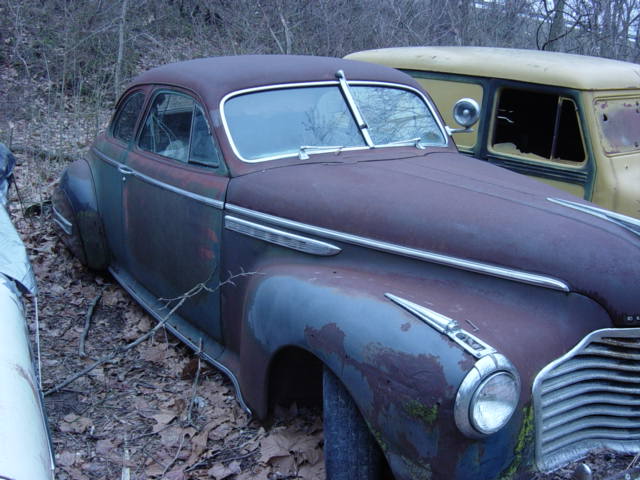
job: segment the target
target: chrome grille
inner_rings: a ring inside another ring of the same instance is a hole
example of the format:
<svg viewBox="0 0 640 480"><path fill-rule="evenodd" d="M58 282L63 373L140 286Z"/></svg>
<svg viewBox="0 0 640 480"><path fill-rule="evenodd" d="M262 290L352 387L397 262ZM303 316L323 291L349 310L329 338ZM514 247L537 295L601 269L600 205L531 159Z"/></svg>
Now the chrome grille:
<svg viewBox="0 0 640 480"><path fill-rule="evenodd" d="M639 453L640 447L640 328L627 329L604 329L591 333L569 352L544 368L536 378L533 387L536 435L536 464L541 471L548 471L585 456L591 449L604 448L624 453Z"/></svg>

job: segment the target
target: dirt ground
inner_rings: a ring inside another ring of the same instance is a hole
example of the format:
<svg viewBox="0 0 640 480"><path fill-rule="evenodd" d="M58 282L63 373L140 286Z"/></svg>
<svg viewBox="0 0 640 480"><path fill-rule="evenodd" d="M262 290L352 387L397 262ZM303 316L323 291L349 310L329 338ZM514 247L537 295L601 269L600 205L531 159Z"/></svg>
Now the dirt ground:
<svg viewBox="0 0 640 480"><path fill-rule="evenodd" d="M273 421L265 425L249 418L236 403L232 385L223 374L199 360L194 353L162 329L153 337L76 380L45 398L57 463L57 478L62 479L219 479L324 479L321 412L292 407L276 412ZM51 390L99 358L113 353L116 348L134 340L150 330L155 323L109 276L90 272L68 253L55 234L51 223L48 197L65 162L32 154L17 154L19 164L16 168L17 189L12 190L10 212L27 246L38 281L39 336L43 391ZM601 452L586 459L598 479L629 468L637 459ZM539 480L569 480L575 469L573 465L552 474L534 476ZM34 299L27 299L31 330L35 340ZM80 342L84 335L88 316L89 320L85 343L86 356L80 354Z"/></svg>

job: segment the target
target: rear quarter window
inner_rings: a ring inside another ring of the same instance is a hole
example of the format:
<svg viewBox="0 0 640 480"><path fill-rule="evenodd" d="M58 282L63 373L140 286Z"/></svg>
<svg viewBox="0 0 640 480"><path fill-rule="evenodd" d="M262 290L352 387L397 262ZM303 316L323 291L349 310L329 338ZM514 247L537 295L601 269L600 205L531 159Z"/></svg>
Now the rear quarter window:
<svg viewBox="0 0 640 480"><path fill-rule="evenodd" d="M144 92L135 92L130 95L121 105L116 114L112 129L112 133L115 138L128 144L134 137L137 120L144 104L145 96Z"/></svg>

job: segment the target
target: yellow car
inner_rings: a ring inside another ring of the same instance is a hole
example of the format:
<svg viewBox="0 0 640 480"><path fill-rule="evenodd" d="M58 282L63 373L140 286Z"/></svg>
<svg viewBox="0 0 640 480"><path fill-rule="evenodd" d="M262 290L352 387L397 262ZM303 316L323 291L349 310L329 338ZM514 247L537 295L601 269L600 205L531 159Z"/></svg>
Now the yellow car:
<svg viewBox="0 0 640 480"><path fill-rule="evenodd" d="M468 97L481 104L480 122L474 132L452 133L459 150L476 157L538 179L617 212L640 218L640 65L606 59L554 52L480 47L407 47L374 50L352 53L346 58L382 64L399 69L413 76L430 94L449 125L452 121L452 107L459 98Z"/></svg>

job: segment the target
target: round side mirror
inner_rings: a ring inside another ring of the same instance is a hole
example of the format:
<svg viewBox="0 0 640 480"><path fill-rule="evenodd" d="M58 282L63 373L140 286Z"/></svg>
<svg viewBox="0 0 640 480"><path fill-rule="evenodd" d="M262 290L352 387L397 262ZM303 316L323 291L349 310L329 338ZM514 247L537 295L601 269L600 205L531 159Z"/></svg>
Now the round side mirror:
<svg viewBox="0 0 640 480"><path fill-rule="evenodd" d="M473 125L479 120L480 108L478 104L474 99L468 98L462 98L456 102L453 108L453 117L456 122L463 127L468 128Z"/></svg>

